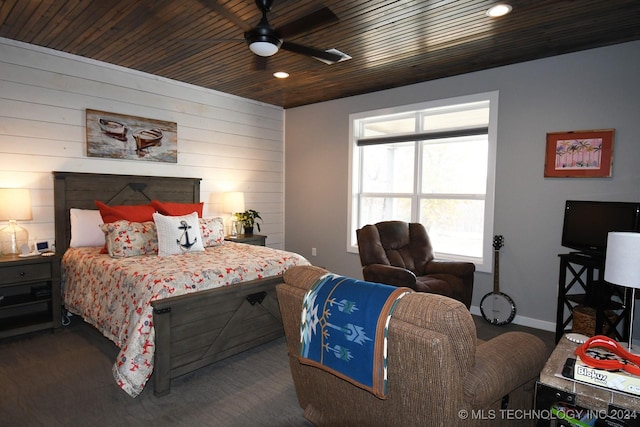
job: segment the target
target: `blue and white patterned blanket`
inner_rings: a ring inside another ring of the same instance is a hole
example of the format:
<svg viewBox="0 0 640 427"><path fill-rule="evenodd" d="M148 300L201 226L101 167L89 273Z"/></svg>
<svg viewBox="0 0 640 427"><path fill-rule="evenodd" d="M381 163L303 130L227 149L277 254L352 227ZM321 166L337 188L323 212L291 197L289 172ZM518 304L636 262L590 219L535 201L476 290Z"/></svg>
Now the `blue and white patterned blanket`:
<svg viewBox="0 0 640 427"><path fill-rule="evenodd" d="M349 278L333 274L325 274L313 285L304 297L302 317L299 360L303 363L318 367L351 382L381 398L385 398L387 382L386 367L386 343L388 323L397 301L412 290L408 288L401 288Z"/></svg>

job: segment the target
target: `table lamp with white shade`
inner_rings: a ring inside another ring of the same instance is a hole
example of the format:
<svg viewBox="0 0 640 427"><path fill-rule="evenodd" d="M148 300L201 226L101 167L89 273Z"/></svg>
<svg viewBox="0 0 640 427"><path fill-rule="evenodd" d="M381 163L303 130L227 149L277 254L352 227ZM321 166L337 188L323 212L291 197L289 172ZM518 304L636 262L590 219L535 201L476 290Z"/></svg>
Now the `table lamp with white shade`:
<svg viewBox="0 0 640 427"><path fill-rule="evenodd" d="M244 192L226 192L223 196L223 206L224 212L228 212L233 216L237 213L241 213L245 211ZM236 224L232 224L231 231L231 235L236 238L240 231L236 228Z"/></svg>
<svg viewBox="0 0 640 427"><path fill-rule="evenodd" d="M2 254L16 254L20 253L20 247L24 244L28 244L28 231L17 224L17 220L31 220L32 218L30 193L28 189L8 188L0 188L0 221L9 221L8 225L0 231L0 250Z"/></svg>
<svg viewBox="0 0 640 427"><path fill-rule="evenodd" d="M634 313L635 305L635 290L640 287L640 233L632 232L608 232L606 255L604 280L610 283L630 288L632 288L632 292L630 314L630 322L628 348L630 352L632 347Z"/></svg>

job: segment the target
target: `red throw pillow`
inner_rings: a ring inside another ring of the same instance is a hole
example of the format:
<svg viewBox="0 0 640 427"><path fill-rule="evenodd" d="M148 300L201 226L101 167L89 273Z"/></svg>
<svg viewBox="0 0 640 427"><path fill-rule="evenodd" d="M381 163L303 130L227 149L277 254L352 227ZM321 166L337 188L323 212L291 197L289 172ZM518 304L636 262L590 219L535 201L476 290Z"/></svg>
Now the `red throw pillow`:
<svg viewBox="0 0 640 427"><path fill-rule="evenodd" d="M94 201L99 210L104 223L112 223L121 220L126 220L134 222L140 222L153 221L153 213L155 213L155 209L151 204L143 205L124 205L110 206L98 201Z"/></svg>
<svg viewBox="0 0 640 427"><path fill-rule="evenodd" d="M190 214L196 212L199 218L202 218L204 202L196 203L185 203L165 202L161 202L157 200L152 200L151 205L161 214L167 216L181 216Z"/></svg>

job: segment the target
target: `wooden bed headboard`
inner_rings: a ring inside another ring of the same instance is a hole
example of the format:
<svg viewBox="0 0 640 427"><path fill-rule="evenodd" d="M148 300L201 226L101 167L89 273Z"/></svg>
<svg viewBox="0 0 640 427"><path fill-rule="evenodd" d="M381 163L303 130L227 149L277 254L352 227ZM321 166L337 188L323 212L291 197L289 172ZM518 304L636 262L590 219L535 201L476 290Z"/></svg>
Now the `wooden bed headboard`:
<svg viewBox="0 0 640 427"><path fill-rule="evenodd" d="M62 255L69 246L71 235L70 216L69 212L70 208L87 209L97 209L95 203L96 199L109 205L128 205L145 204L154 199L162 201L182 203L196 203L200 201L200 178L186 178L84 173L62 172L53 172L54 176L55 247L58 253Z"/></svg>

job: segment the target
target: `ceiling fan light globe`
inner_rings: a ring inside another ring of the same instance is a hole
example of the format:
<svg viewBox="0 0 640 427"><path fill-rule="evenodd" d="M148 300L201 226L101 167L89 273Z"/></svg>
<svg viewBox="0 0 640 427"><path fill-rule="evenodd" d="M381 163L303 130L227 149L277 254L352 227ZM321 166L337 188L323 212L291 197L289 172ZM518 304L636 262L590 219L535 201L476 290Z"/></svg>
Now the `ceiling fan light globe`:
<svg viewBox="0 0 640 427"><path fill-rule="evenodd" d="M278 52L279 46L270 42L266 41L257 41L249 43L249 47L252 52L258 56L267 57L271 56Z"/></svg>

